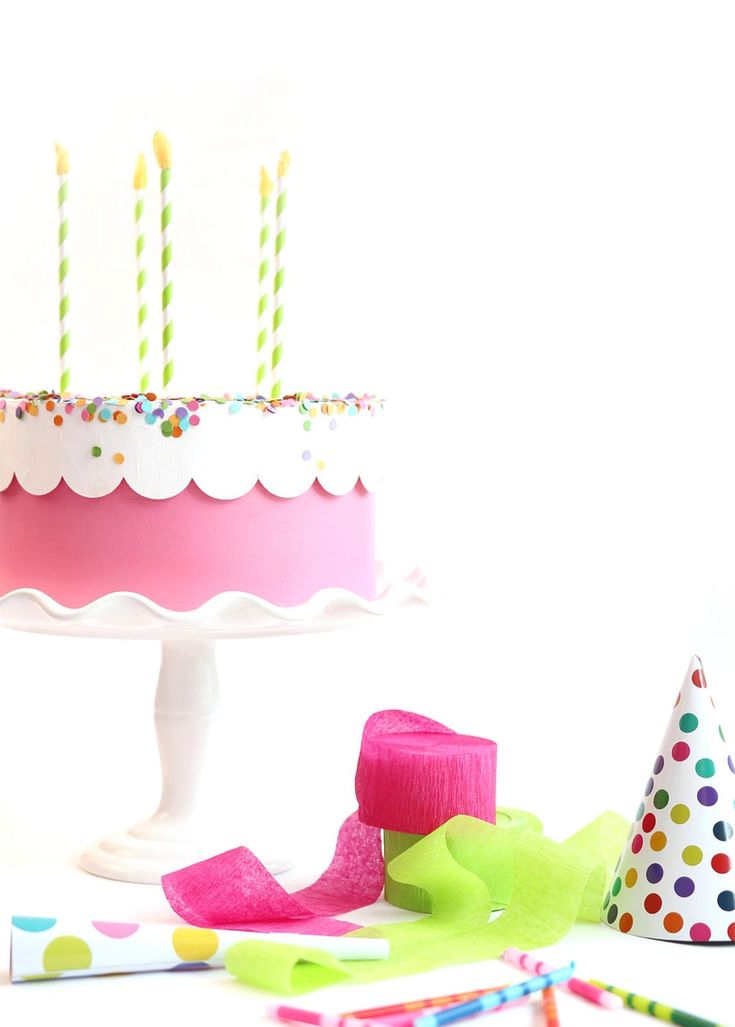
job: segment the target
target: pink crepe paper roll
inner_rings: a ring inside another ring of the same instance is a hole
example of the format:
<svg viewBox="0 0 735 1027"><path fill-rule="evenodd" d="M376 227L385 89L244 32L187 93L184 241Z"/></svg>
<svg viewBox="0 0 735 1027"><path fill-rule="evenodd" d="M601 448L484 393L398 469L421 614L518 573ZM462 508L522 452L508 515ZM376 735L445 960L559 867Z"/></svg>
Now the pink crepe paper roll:
<svg viewBox="0 0 735 1027"><path fill-rule="evenodd" d="M365 725L356 776L356 793L359 805L359 817L363 823L389 831L426 835L456 815L463 814L494 823L496 819L496 743L490 740L456 733L442 724L416 714L395 710L386 710L372 715Z"/></svg>

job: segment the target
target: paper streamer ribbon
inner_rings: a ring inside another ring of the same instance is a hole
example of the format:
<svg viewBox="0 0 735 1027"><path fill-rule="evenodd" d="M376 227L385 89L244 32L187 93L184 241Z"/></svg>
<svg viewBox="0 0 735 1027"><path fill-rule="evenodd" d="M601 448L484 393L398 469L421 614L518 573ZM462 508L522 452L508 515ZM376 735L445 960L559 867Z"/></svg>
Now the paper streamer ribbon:
<svg viewBox="0 0 735 1027"><path fill-rule="evenodd" d="M392 861L389 870L395 880L430 893L433 913L419 921L359 929L358 936L388 938L392 947L389 961L351 965L302 948L249 941L231 947L225 960L228 970L250 985L281 994L298 994L324 986L331 981L350 979L362 983L423 972L437 967L497 958L507 947L529 949L556 944L577 920L597 922L607 879L627 830L627 822L617 814L605 813L561 845L535 832L510 832L470 817L455 817ZM327 933L327 927L349 929L351 925L314 915L303 898L311 892L323 909L335 914L351 895L357 897L353 909L375 900L381 878L378 831L361 839L354 832L355 818L350 818L341 831L334 862L316 885L289 896L249 851L238 849L163 878L164 889L175 910L194 924L232 928L297 931ZM359 866L372 868L372 889L365 887L359 868L354 870L341 847L347 840ZM488 924L491 909L504 906L504 912ZM330 882L337 887L334 896L329 894ZM366 860L361 845L373 855ZM235 881L231 875L239 869L241 876Z"/></svg>
<svg viewBox="0 0 735 1027"><path fill-rule="evenodd" d="M162 877L163 889L174 911L186 921L197 926L238 930L282 931L337 936L353 931L359 926L333 917L371 904L379 898L383 887L384 867L379 830L361 824L356 813L347 819L339 831L334 858L330 865L314 884L292 894L287 893L250 850L240 847Z"/></svg>

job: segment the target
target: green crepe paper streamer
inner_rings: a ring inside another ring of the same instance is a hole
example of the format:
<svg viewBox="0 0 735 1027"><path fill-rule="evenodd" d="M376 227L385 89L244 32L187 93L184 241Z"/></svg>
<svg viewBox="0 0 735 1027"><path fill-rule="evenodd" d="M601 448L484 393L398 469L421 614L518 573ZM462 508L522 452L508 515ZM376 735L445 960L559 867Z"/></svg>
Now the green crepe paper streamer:
<svg viewBox="0 0 735 1027"><path fill-rule="evenodd" d="M386 867L384 896L387 902L402 909L420 912L431 912L432 908L431 897L428 892L411 884L404 884L395 880L388 871L388 867L394 859L426 836L386 830L384 834L384 851ZM499 807L496 812L496 825L506 830L531 830L542 834L543 827L540 820L532 814L521 810Z"/></svg>
<svg viewBox="0 0 735 1027"><path fill-rule="evenodd" d="M351 962L348 970L332 959L316 968L305 962L299 965L298 985L300 992L325 986L323 966L339 965L353 982L364 983L419 973L443 966L496 959L508 946L526 950L556 944L577 920L598 922L606 884L628 833L628 822L616 813L605 813L560 845L534 831L509 831L470 817L458 815L396 857L389 865L391 878L402 884L424 889L431 897L432 913L418 921L364 928L352 933L356 936L388 938L392 952L388 961ZM247 983L292 995L293 956L274 951L288 946L271 946L263 954L259 971L248 967ZM505 910L488 924L488 918L495 906ZM299 958L314 962L316 953L312 950ZM280 974L273 964L286 964Z"/></svg>
<svg viewBox="0 0 735 1027"><path fill-rule="evenodd" d="M317 949L287 944L248 940L232 945L226 950L224 960L226 969L241 981L259 988L281 994L296 995L348 979L352 974L345 964L330 954Z"/></svg>

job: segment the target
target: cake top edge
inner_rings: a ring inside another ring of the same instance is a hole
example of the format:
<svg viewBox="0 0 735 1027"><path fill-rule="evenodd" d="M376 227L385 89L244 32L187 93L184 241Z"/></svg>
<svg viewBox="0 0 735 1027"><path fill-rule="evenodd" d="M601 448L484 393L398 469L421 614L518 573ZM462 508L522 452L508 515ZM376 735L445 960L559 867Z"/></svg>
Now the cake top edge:
<svg viewBox="0 0 735 1027"><path fill-rule="evenodd" d="M233 413L248 407L275 414L280 409L298 408L301 413L308 414L316 406L327 405L338 410L342 408L352 408L355 412L364 411L372 412L383 407L385 400L374 394L349 392L343 395L336 393L317 394L310 392L295 392L276 398L239 393L216 395L204 393L188 396L160 396L152 392L88 396L44 390L24 392L0 388L0 410L4 409L9 401L23 412L35 414L40 406L50 410L62 406L70 413L76 408L85 409L92 414L103 408L133 406L138 413L150 413L157 407L165 409L174 406L193 411L208 405L228 406Z"/></svg>

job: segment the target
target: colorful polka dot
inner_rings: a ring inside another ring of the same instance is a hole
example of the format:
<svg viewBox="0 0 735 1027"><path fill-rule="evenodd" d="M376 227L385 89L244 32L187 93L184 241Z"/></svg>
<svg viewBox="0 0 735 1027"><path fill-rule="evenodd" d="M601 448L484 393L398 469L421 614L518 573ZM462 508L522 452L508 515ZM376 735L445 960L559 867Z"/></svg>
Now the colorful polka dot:
<svg viewBox="0 0 735 1027"><path fill-rule="evenodd" d="M118 939L128 938L138 931L140 925L136 923L125 923L101 921L92 920L92 923L96 930L107 937Z"/></svg>
<svg viewBox="0 0 735 1027"><path fill-rule="evenodd" d="M716 873L723 874L728 873L732 867L732 860L726 853L719 853L712 857L711 864L712 868Z"/></svg>
<svg viewBox="0 0 735 1027"><path fill-rule="evenodd" d="M710 778L714 776L715 772L715 766L713 760L706 758L702 758L696 762L695 769L698 776L704 778Z"/></svg>
<svg viewBox="0 0 735 1027"><path fill-rule="evenodd" d="M17 928L25 931L34 933L43 932L52 928L57 922L56 918L46 918L19 916L12 916L12 925Z"/></svg>
<svg viewBox="0 0 735 1027"><path fill-rule="evenodd" d="M663 768L664 764L664 758L662 755L658 755L654 764L653 771L654 775L659 774Z"/></svg>
<svg viewBox="0 0 735 1027"><path fill-rule="evenodd" d="M634 921L632 915L626 912L621 916L618 927L621 932L628 933L632 929Z"/></svg>
<svg viewBox="0 0 735 1027"><path fill-rule="evenodd" d="M54 425L58 427L62 426L64 422L64 419L62 415L56 415L53 419Z"/></svg>
<svg viewBox="0 0 735 1027"><path fill-rule="evenodd" d="M731 771L731 772L735 774L735 762L733 762L733 758L729 754L728 759L728 766Z"/></svg>
<svg viewBox="0 0 735 1027"><path fill-rule="evenodd" d="M731 941L735 942L735 922L729 925L728 930L728 936Z"/></svg>
<svg viewBox="0 0 735 1027"><path fill-rule="evenodd" d="M682 853L683 862L689 866L695 866L702 862L703 856L703 852L698 846L690 845L685 848Z"/></svg>
<svg viewBox="0 0 735 1027"><path fill-rule="evenodd" d="M711 930L708 925L701 923L697 923L692 925L689 932L691 940L698 943L708 942L711 937Z"/></svg>
<svg viewBox="0 0 735 1027"><path fill-rule="evenodd" d="M603 910L606 910L610 904L611 898L610 892L608 892L605 897L603 904Z"/></svg>
<svg viewBox="0 0 735 1027"><path fill-rule="evenodd" d="M656 884L662 880L664 876L664 871L662 865L657 863L651 863L646 870L646 878L649 883Z"/></svg>
<svg viewBox="0 0 735 1027"><path fill-rule="evenodd" d="M689 756L691 751L689 745L685 742L681 741L676 743L672 748L672 758L677 762L684 762Z"/></svg>
<svg viewBox="0 0 735 1027"><path fill-rule="evenodd" d="M703 671L696 669L691 676L692 683L699 688L707 688L706 682Z"/></svg>
<svg viewBox="0 0 735 1027"><path fill-rule="evenodd" d="M664 789L660 789L654 794L653 802L655 807L660 810L665 808L669 801L669 793Z"/></svg>
<svg viewBox="0 0 735 1027"><path fill-rule="evenodd" d="M686 733L691 733L697 729L699 722L697 716L692 713L686 713L681 716L679 723L680 730Z"/></svg>
<svg viewBox="0 0 735 1027"><path fill-rule="evenodd" d="M669 913L664 917L663 924L665 929L668 933L675 934L681 931L684 925L684 921L680 914L676 913Z"/></svg>
<svg viewBox="0 0 735 1027"><path fill-rule="evenodd" d="M719 908L729 913L735 910L735 893L731 890L727 890L720 893L717 900Z"/></svg>
<svg viewBox="0 0 735 1027"><path fill-rule="evenodd" d="M616 897L620 893L622 886L622 881L620 877L617 877L613 883L611 890L612 896Z"/></svg>
<svg viewBox="0 0 735 1027"><path fill-rule="evenodd" d="M638 880L638 873L635 868L631 868L626 872L625 879L625 884L629 889L635 886Z"/></svg>
<svg viewBox="0 0 735 1027"><path fill-rule="evenodd" d="M720 841L729 841L733 836L733 828L731 824L725 821L718 821L713 828L713 833L716 839Z"/></svg>
<svg viewBox="0 0 735 1027"><path fill-rule="evenodd" d="M674 886L674 890L678 897L689 898L695 891L695 886L694 882L690 877L682 876L675 881Z"/></svg>
<svg viewBox="0 0 735 1027"><path fill-rule="evenodd" d="M650 833L655 828L656 824L656 816L652 813L648 813L643 818L641 827L644 833Z"/></svg>
<svg viewBox="0 0 735 1027"><path fill-rule="evenodd" d="M179 958L187 962L210 959L217 952L219 941L217 934L213 931L200 928L187 927L175 929L172 936L172 941L174 949Z"/></svg>
<svg viewBox="0 0 735 1027"><path fill-rule="evenodd" d="M102 451L101 447L97 446L93 446L91 450L91 452L92 456L96 458L101 456Z"/></svg>
<svg viewBox="0 0 735 1027"><path fill-rule="evenodd" d="M616 904L612 904L609 908L607 914L607 920L609 924L613 924L617 920L619 910Z"/></svg>
<svg viewBox="0 0 735 1027"><path fill-rule="evenodd" d="M305 449L302 453L302 460L307 461L311 460L312 455L310 451Z"/></svg>
<svg viewBox="0 0 735 1027"><path fill-rule="evenodd" d="M44 970L46 973L86 969L90 968L92 964L92 952L88 944L82 939L75 936L68 935L58 937L49 942L43 953L42 962Z"/></svg>
<svg viewBox="0 0 735 1027"><path fill-rule="evenodd" d="M691 814L689 808L683 804L676 804L671 810L670 816L673 822L680 825L686 823L690 818Z"/></svg>
<svg viewBox="0 0 735 1027"><path fill-rule="evenodd" d="M644 804L642 802L638 808L636 813L635 820L640 821L643 815L645 808Z"/></svg>
<svg viewBox="0 0 735 1027"><path fill-rule="evenodd" d="M641 850L643 845L643 838L641 834L636 834L633 839L631 845L631 849L634 854L638 854Z"/></svg>
<svg viewBox="0 0 735 1027"><path fill-rule="evenodd" d="M652 850L657 852L661 851L666 847L667 841L667 837L665 833L660 831L656 831L651 835L650 842Z"/></svg>
<svg viewBox="0 0 735 1027"><path fill-rule="evenodd" d="M656 893L652 893L647 895L644 901L644 909L650 914L656 914L661 910L663 903L661 896Z"/></svg>
<svg viewBox="0 0 735 1027"><path fill-rule="evenodd" d="M647 782L644 793L645 797L646 796L650 795L652 791L654 786L654 782L653 777L650 777Z"/></svg>
<svg viewBox="0 0 735 1027"><path fill-rule="evenodd" d="M118 465L122 464L125 460L124 454L118 452L113 455L113 461Z"/></svg>
<svg viewBox="0 0 735 1027"><path fill-rule="evenodd" d="M697 798L700 804L707 807L710 807L716 804L718 800L718 793L712 786L704 786L697 793Z"/></svg>

